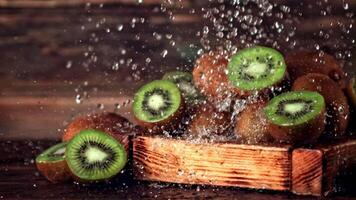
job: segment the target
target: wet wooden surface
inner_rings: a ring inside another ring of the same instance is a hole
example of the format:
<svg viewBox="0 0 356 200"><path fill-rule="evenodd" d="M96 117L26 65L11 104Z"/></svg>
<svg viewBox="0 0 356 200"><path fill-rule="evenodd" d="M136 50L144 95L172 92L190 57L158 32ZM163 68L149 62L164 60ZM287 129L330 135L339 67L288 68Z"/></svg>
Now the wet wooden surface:
<svg viewBox="0 0 356 200"><path fill-rule="evenodd" d="M8 142L4 141L0 141L0 199L134 199L213 199L262 200L287 200L292 199L299 200L311 200L320 198L308 197L302 197L291 194L287 192L278 192L258 190L253 190L225 187L199 186L195 185L191 186L176 184L170 184L154 182L141 182L132 180L131 172L128 167L125 173L115 179L111 183L91 185L86 186L74 184L70 182L65 183L53 184L44 179L37 171L33 163L34 157L45 148L55 143L55 141L14 141ZM356 186L354 182L356 174L341 175L337 180L339 193L325 199L348 200L356 199Z"/></svg>

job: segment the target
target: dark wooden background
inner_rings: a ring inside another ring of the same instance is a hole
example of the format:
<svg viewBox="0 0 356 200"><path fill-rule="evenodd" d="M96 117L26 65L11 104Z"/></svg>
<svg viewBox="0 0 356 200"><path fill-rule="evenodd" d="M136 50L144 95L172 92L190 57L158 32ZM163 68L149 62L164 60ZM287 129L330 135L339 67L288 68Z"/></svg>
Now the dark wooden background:
<svg viewBox="0 0 356 200"><path fill-rule="evenodd" d="M114 110L115 104L121 104L132 95L136 88L148 80L161 77L164 72L171 69L191 70L198 49L203 47L213 49L231 44L241 48L248 43L257 43L275 47L286 53L301 47L312 49L318 47L336 56L350 74L355 74L351 62L355 44L355 12L356 3L352 1L344 1L315 2L286 0L270 1L273 7L271 16L259 17L258 13L263 9L252 3L246 5L244 11L229 3L218 3L221 1L171 1L145 0L141 3L133 0L92 0L88 1L76 0L0 0L0 122L0 137L5 138L58 138L61 131L73 116L99 110L104 106L104 110ZM240 11L240 16L231 23L238 31L232 36L232 28L223 30L224 38L217 37L219 26L228 27L228 14ZM257 29L263 29L268 35L261 39L251 33L252 24L257 22ZM42 135L30 132L34 130L48 130L48 134ZM285 28L279 32L275 26L276 22ZM84 100L80 104L76 104L76 95ZM128 109L124 108L119 111L129 116ZM208 34L202 36L206 26L210 30ZM255 18L264 20L259 24ZM286 39L295 28L293 35Z"/></svg>
<svg viewBox="0 0 356 200"><path fill-rule="evenodd" d="M182 188L170 185L155 185L159 188L138 184L128 178L125 186L121 183L97 188L72 186L72 184L49 185L34 169L33 158L42 150L60 138L63 128L76 116L104 110L115 111L130 118L130 99L135 90L146 81L161 77L165 71L174 69L191 70L198 50L202 48L205 50L234 45L239 48L251 43L257 43L275 47L284 53L300 48L321 49L336 56L347 72L351 75L355 74L355 41L356 30L355 17L356 3L352 0L339 0L317 1L271 0L271 16L259 16L260 11L266 8L262 0L259 5L252 3L245 5L245 9L237 8L230 1L170 0L145 0L141 2L134 0L0 0L0 199L57 199L61 198L82 199L126 198L130 199L147 198L181 199L186 198L255 199L296 199L289 194L261 193L230 188L186 187ZM342 192L337 199L351 199L355 190L347 184L353 181L342 181L338 189ZM222 30L224 37L218 37L218 29L229 25L228 15L239 11L241 16L233 20L230 25L239 29L233 34L232 28ZM253 33L253 23L257 23L256 27L268 34L262 38ZM275 23L285 28L279 31ZM205 29L209 29L209 33L204 35ZM351 180L356 180L351 176L347 176ZM262 23L257 21L263 19Z"/></svg>

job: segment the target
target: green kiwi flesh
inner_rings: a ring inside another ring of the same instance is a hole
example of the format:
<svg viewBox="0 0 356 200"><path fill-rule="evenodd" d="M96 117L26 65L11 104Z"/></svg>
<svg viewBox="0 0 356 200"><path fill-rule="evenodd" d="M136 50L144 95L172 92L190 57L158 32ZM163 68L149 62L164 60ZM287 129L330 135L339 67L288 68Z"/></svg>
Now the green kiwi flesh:
<svg viewBox="0 0 356 200"><path fill-rule="evenodd" d="M282 126L295 126L307 123L318 116L322 112L325 107L325 102L323 96L316 92L306 91L300 91L298 92L292 92L284 93L272 99L268 104L264 110L266 116L268 120L277 125Z"/></svg>
<svg viewBox="0 0 356 200"><path fill-rule="evenodd" d="M58 162L63 161L65 158L65 154L67 142L63 142L58 144L57 144L47 149L38 156L37 155L36 162L37 163L43 163Z"/></svg>
<svg viewBox="0 0 356 200"><path fill-rule="evenodd" d="M127 160L127 153L123 145L119 143L116 139L103 132L92 130L84 130L78 134L68 143L66 153L66 160L69 168L73 175L80 181L89 182L102 180L106 180L116 175L123 169L126 164Z"/></svg>
<svg viewBox="0 0 356 200"><path fill-rule="evenodd" d="M351 103L355 109L356 107L356 83L355 78L352 78L349 83L347 89L347 93Z"/></svg>
<svg viewBox="0 0 356 200"><path fill-rule="evenodd" d="M133 112L136 118L141 121L151 123L160 122L165 120L171 117L178 112L180 108L183 101L180 90L173 82L166 80L155 80L141 87L137 92L134 97L133 108Z"/></svg>
<svg viewBox="0 0 356 200"><path fill-rule="evenodd" d="M188 102L193 103L198 103L200 99L201 100L203 99L201 94L199 92L195 86L193 82L193 77L191 73L179 71L172 71L164 74L162 78L163 80L167 80L171 81L177 85L181 92L184 99Z"/></svg>
<svg viewBox="0 0 356 200"><path fill-rule="evenodd" d="M268 88L273 86L277 84L283 80L285 76L286 72L286 65L282 54L276 50L271 48L259 46L254 46L256 47L246 48L234 54L228 64L228 78L230 83L237 88L244 91L260 90Z"/></svg>

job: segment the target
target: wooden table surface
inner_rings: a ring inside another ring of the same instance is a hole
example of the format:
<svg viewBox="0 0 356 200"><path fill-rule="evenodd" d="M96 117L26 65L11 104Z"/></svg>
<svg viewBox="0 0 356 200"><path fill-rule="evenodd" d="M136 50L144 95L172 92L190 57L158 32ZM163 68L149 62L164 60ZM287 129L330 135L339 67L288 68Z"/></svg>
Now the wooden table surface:
<svg viewBox="0 0 356 200"><path fill-rule="evenodd" d="M33 140L3 141L0 140L0 199L230 199L253 200L261 199L263 200L302 199L321 199L313 197L298 196L285 192L278 192L258 190L253 190L225 187L196 186L151 182L139 182L132 179L130 165L126 168L125 173L115 179L110 183L90 185L80 185L69 182L54 184L49 182L37 171L33 161L36 155L44 149L56 142L52 140L48 140L32 141ZM347 176L340 175L338 179L337 193L327 199L347 200L356 199L356 185L354 182L356 174L347 174Z"/></svg>
<svg viewBox="0 0 356 200"><path fill-rule="evenodd" d="M253 200L262 199L266 200L291 199L319 199L314 197L301 197L288 193L265 191L258 191L235 188L217 187L193 186L159 183L138 182L131 180L129 175L120 178L125 180L119 179L110 184L104 184L88 186L81 186L71 183L65 183L53 184L45 180L37 171L32 163L27 164L21 163L12 163L10 164L0 164L0 199L213 199L230 199ZM356 194L349 191L338 194L328 198L341 200L356 199ZM350 179L350 184L353 184Z"/></svg>

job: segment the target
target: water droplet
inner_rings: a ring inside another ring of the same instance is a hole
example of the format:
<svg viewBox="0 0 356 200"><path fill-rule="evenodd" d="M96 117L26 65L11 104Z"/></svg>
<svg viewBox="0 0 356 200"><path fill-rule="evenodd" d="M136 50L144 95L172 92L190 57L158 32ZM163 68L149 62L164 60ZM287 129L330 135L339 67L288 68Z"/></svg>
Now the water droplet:
<svg viewBox="0 0 356 200"><path fill-rule="evenodd" d="M168 50L164 49L161 53L161 55L164 59L168 53Z"/></svg>
<svg viewBox="0 0 356 200"><path fill-rule="evenodd" d="M124 26L121 24L117 26L117 30L119 31L122 31Z"/></svg>
<svg viewBox="0 0 356 200"><path fill-rule="evenodd" d="M112 70L117 71L119 68L119 62L118 64L117 62L113 64L112 69Z"/></svg>
<svg viewBox="0 0 356 200"><path fill-rule="evenodd" d="M66 69L70 69L72 66L72 61L68 61L66 65Z"/></svg>
<svg viewBox="0 0 356 200"><path fill-rule="evenodd" d="M78 104L81 104L83 102L83 98L82 97L80 94L77 94L75 98L75 102Z"/></svg>
<svg viewBox="0 0 356 200"><path fill-rule="evenodd" d="M343 4L343 8L346 10L350 9L349 8L349 3L344 2L346 3Z"/></svg>

